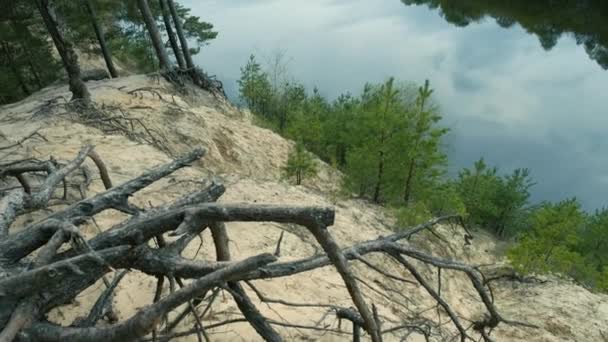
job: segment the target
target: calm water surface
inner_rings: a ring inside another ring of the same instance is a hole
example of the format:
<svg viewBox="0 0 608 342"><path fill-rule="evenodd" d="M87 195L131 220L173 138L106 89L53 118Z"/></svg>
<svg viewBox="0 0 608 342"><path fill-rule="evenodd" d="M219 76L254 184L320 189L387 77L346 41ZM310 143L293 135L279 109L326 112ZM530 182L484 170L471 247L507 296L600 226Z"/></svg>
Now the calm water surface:
<svg viewBox="0 0 608 342"><path fill-rule="evenodd" d="M429 78L442 109L445 125L453 129L445 143L450 159L450 172L454 173L461 167L469 166L481 156L504 170L520 167L529 167L537 183L533 192L533 200L557 200L573 196L579 197L588 210L608 205L608 114L608 97L604 94L608 88L608 72L589 57L585 49L576 43L572 35L562 36L551 50L543 49L537 36L529 34L517 23L506 30L490 18L461 28L447 22L438 10L422 6L409 6L397 0L316 0L306 1L284 0L234 0L200 1L179 1L193 9L193 13L213 23L220 35L195 58L199 64L222 80L231 96L237 96L236 80L249 55L268 56L278 49L285 50L290 58L290 74L312 88L314 84L330 99L346 91L359 93L365 81L380 82L391 76L420 83Z"/></svg>

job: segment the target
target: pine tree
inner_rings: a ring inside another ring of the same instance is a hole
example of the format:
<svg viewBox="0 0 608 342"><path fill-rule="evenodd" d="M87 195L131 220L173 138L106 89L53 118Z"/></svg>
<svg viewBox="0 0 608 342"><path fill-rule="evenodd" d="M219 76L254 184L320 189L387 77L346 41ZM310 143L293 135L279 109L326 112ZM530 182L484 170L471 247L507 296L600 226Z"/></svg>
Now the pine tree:
<svg viewBox="0 0 608 342"><path fill-rule="evenodd" d="M244 101L247 106L252 112L268 119L269 119L269 107L272 94L271 86L266 73L264 73L260 65L256 60L255 56L252 54L245 66L241 68L241 77L237 82L239 86L239 92L241 100Z"/></svg>
<svg viewBox="0 0 608 342"><path fill-rule="evenodd" d="M409 142L406 155L406 173L403 197L403 201L406 205L410 202L417 178L419 179L422 177L431 182L435 181L441 174L447 158L441 150L440 142L442 138L449 130L435 125L442 119L433 108L427 108L428 103L433 92L429 85L428 79L424 85L418 89L418 94L415 108L412 112L412 117L408 118L410 129L406 130L406 136Z"/></svg>
<svg viewBox="0 0 608 342"><path fill-rule="evenodd" d="M318 171L316 162L311 154L307 151L305 149L302 143L298 142L289 154L287 163L283 170L286 178L294 180L296 185L300 185L304 179L316 176Z"/></svg>
<svg viewBox="0 0 608 342"><path fill-rule="evenodd" d="M112 78L118 77L118 73L115 67L113 62L111 53L109 48L106 42L105 35L103 28L99 22L96 12L91 0L83 0L86 9L88 13L97 39L107 68Z"/></svg>
<svg viewBox="0 0 608 342"><path fill-rule="evenodd" d="M168 38L171 46L179 68L183 70L186 69L186 63L184 59L183 54L177 41L176 36L173 30L170 11L168 7L167 0L159 0L159 4L161 9L162 15L163 20Z"/></svg>
<svg viewBox="0 0 608 342"><path fill-rule="evenodd" d="M584 267L584 261L582 256L576 252L576 247L580 241L580 233L585 223L585 216L578 201L574 199L568 199L555 204L548 203L544 205L532 215L530 228L515 247L508 252L509 259L518 270L525 273L535 273L557 272L573 276Z"/></svg>
<svg viewBox="0 0 608 342"><path fill-rule="evenodd" d="M534 185L528 169L516 169L510 174L501 177L496 167L490 169L482 158L475 163L473 169L463 169L459 174L458 179L455 184L467 209L469 222L489 230L501 237L508 235L514 235L525 226L529 209L530 188Z"/></svg>

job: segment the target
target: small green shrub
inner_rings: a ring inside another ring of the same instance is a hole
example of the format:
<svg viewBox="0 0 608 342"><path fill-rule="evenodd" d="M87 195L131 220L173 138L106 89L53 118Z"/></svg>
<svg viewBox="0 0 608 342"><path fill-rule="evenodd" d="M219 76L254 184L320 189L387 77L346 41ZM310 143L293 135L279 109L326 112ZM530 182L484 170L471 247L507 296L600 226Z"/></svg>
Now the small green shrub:
<svg viewBox="0 0 608 342"><path fill-rule="evenodd" d="M433 216L424 203L416 202L409 205L405 207L401 207L396 209L395 215L397 222L398 227L403 228L411 227L411 226L423 223L429 220Z"/></svg>
<svg viewBox="0 0 608 342"><path fill-rule="evenodd" d="M286 178L295 181L295 185L300 185L305 178L315 177L318 172L317 164L313 156L305 150L303 144L297 143L294 149L289 154L287 164L283 169L285 179Z"/></svg>

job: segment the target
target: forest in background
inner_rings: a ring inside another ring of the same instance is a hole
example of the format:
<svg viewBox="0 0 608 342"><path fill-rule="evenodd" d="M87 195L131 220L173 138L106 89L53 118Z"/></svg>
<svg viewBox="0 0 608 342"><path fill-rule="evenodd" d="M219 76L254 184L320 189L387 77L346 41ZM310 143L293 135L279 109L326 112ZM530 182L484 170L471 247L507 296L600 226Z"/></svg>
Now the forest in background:
<svg viewBox="0 0 608 342"><path fill-rule="evenodd" d="M253 54L242 68L238 82L241 102L254 113L260 124L296 142L285 169L285 176L299 185L316 174L315 156L345 173L341 196L362 198L384 206L397 217L401 226L411 226L445 214L458 214L464 216L468 225L489 231L498 238L511 242L506 253L516 269L524 273L539 273L554 272L567 275L588 286L604 291L608 290L608 208L586 213L576 197L557 202L531 203L530 196L534 183L529 169L523 168L505 171L489 165L481 158L470 167L460 170L457 176L450 178L447 174L448 157L443 139L450 130L441 123L442 116L429 81L419 86L391 78L380 84L365 83L360 94L344 93L334 100L326 99L316 87L310 90L289 75L286 54L280 51L261 64Z"/></svg>

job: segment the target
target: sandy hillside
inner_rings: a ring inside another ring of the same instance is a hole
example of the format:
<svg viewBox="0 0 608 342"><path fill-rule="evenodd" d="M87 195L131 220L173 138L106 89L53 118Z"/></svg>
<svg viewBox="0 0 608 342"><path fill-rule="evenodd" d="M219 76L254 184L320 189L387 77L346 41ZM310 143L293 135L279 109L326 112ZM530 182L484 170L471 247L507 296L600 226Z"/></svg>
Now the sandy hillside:
<svg viewBox="0 0 608 342"><path fill-rule="evenodd" d="M43 138L36 136L8 152L0 151L2 161L30 158L67 160L73 158L83 144L93 144L107 165L114 183L120 183L195 147L202 146L209 151L203 160L161 181L137 195L133 200L141 206L159 205L201 186L208 178L222 181L228 188L220 202L269 203L336 206L336 224L329 229L342 247L390 234L393 221L379 208L361 201L337 199L336 192L340 175L322 163L319 177L301 186L292 186L281 179L281 169L293 144L268 130L252 125L250 115L207 93L191 90L183 95L161 79L139 75L111 80L89 82L88 86L98 107L121 116L119 122L126 123L127 131L114 130L103 121L80 117L62 105L70 96L66 86L49 87L20 102L0 107L0 144L5 145L37 131ZM497 341L606 341L608 337L608 296L596 294L569 282L554 277L528 282L502 280L494 282L494 296L499 310L505 317L538 325L539 329L500 325L493 335ZM352 263L368 301L376 304L386 326L398 325L418 311L423 318L436 319L437 310L422 288L390 280L357 263ZM232 256L237 259L263 252L272 252L281 231L285 231L281 262L312 255L319 249L307 231L295 226L264 223L229 223ZM329 303L348 307L352 305L341 279L331 267L286 278L255 282L257 287L269 297L304 303ZM443 241L425 233L411 240L412 244L441 256L476 264L493 264L499 262L493 255L494 243L490 237L478 232L471 245L465 246L462 229L444 226L437 229ZM156 279L133 271L120 284L114 303L120 318L127 318L138 308L151 303ZM452 272L443 272L442 294L463 318L479 319L480 303L466 277ZM322 309L295 308L274 304L270 306L255 300L264 315L274 320L339 329L337 320ZM103 283L91 287L74 303L52 313L50 319L67 325L88 310L103 288ZM212 339L232 341L256 341L260 338L245 322L210 330ZM349 336L337 332L320 335L315 330L276 328L288 340L349 340ZM221 296L205 318L209 324L234 316L236 308L229 304L229 295ZM211 237L205 232L200 244L196 240L184 254L199 259L213 259L214 255ZM104 230L125 217L109 210L99 215L96 222ZM370 255L369 260L405 278L412 278L386 258ZM90 192L103 191L103 186L97 176L91 185ZM454 330L442 314L443 330ZM386 340L399 340L404 333L387 335ZM86 226L85 233L95 234L97 227ZM424 267L423 274L432 279L436 275ZM423 340L421 335L410 335L410 341ZM342 329L350 332L350 324L343 323ZM21 221L32 220L36 217L25 217ZM183 339L196 341L196 336Z"/></svg>

